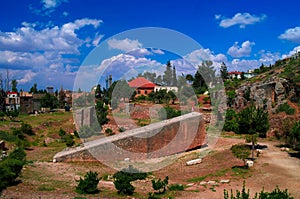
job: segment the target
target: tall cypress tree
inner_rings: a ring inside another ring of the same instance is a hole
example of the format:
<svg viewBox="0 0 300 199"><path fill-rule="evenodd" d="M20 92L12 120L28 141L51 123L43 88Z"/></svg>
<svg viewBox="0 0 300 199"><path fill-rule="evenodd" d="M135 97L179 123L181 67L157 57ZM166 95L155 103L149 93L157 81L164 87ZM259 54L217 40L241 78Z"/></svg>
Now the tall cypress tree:
<svg viewBox="0 0 300 199"><path fill-rule="evenodd" d="M172 76L173 82L172 81L173 85L173 86L177 86L177 79L175 66L173 66L173 72L172 70L173 74Z"/></svg>
<svg viewBox="0 0 300 199"><path fill-rule="evenodd" d="M170 61L168 61L166 65L166 69L163 76L163 82L164 82L166 86L171 86L172 84L172 67Z"/></svg>

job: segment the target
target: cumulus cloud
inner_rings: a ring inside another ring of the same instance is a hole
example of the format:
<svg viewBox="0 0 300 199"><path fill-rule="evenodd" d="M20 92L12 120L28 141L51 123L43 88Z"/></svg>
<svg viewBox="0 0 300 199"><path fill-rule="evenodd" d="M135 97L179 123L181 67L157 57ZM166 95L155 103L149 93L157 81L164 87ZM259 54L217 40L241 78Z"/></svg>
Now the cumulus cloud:
<svg viewBox="0 0 300 199"><path fill-rule="evenodd" d="M110 48L115 49L121 50L127 52L128 52L135 49L143 47L142 46L142 44L137 40L132 40L127 38L122 40L118 40L113 38L113 39L108 40L108 42L107 42Z"/></svg>
<svg viewBox="0 0 300 199"><path fill-rule="evenodd" d="M38 74L31 71L27 71L29 72L26 72L23 78L16 81L20 84L24 84L31 81L33 78L33 77L37 75Z"/></svg>
<svg viewBox="0 0 300 199"><path fill-rule="evenodd" d="M199 65L200 64L204 61L208 60L212 61L216 64L218 65L223 62L227 62L227 57L223 54L216 54L212 51L209 49L198 49L183 57L186 59L186 60L195 65Z"/></svg>
<svg viewBox="0 0 300 199"><path fill-rule="evenodd" d="M300 27L294 27L296 28L291 28L286 30L286 31L278 37L281 39L282 39L297 43L300 43Z"/></svg>
<svg viewBox="0 0 300 199"><path fill-rule="evenodd" d="M239 25L240 28L244 28L248 25L254 24L260 22L266 18L267 16L263 14L264 15L258 16L252 15L248 13L237 13L231 18L227 18L220 15L215 15L215 19L218 20L222 19L219 24L221 27L226 28L236 25Z"/></svg>
<svg viewBox="0 0 300 199"><path fill-rule="evenodd" d="M19 51L27 52L30 51L59 51L62 53L68 53L72 54L75 53L79 53L78 48L84 42L80 39L79 39L75 31L80 29L85 26L91 25L97 28L102 22L101 20L91 19L85 18L83 19L75 20L74 22L66 23L61 27L55 26L51 28L47 28L40 30L33 27L28 26L24 26L18 29L14 32L0 32L0 50Z"/></svg>
<svg viewBox="0 0 300 199"><path fill-rule="evenodd" d="M158 71L163 70L165 69L165 65L155 60L143 57L136 57L132 55L128 54L120 54L107 59L103 60L100 65L98 69L98 70L102 72L100 73L105 75L114 74L114 78L115 76L119 80L124 74L128 74L128 72L133 73L132 71L136 71L136 74L141 73L143 73L147 71L151 71L155 70ZM127 79L132 78L130 77L123 77Z"/></svg>
<svg viewBox="0 0 300 199"><path fill-rule="evenodd" d="M300 46L298 46L296 47L287 54L283 54L281 57L281 59L283 59L291 56L295 54L300 52Z"/></svg>
<svg viewBox="0 0 300 199"><path fill-rule="evenodd" d="M252 46L256 44L254 42L246 41L245 42L244 41L240 47L238 43L239 42L235 42L235 44L229 48L227 52L231 57L238 58L248 56L250 56L252 50Z"/></svg>

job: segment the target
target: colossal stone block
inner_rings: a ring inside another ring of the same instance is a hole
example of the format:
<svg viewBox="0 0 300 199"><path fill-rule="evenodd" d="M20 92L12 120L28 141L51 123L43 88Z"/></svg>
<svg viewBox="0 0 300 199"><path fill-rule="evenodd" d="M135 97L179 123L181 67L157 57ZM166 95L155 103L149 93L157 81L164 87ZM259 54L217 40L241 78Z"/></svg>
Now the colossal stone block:
<svg viewBox="0 0 300 199"><path fill-rule="evenodd" d="M159 158L186 151L200 147L206 144L206 133L202 114L196 112L191 113L167 120L151 124L150 125L134 129L112 136L84 143L84 146L57 153L54 157L54 161L89 161L93 160L108 161L123 161L124 159L137 160L141 160L149 158Z"/></svg>

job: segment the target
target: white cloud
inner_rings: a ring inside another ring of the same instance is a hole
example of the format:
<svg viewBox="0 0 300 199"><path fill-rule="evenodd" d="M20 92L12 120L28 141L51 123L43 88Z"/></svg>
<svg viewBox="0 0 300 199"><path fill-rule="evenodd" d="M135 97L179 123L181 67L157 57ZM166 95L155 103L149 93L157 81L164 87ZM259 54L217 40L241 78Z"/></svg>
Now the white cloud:
<svg viewBox="0 0 300 199"><path fill-rule="evenodd" d="M161 55L166 54L160 49L153 49L152 47L151 52L152 52L156 54L160 54Z"/></svg>
<svg viewBox="0 0 300 199"><path fill-rule="evenodd" d="M223 17L220 15L215 15L215 19L218 20L222 19L219 25L224 28L227 28L235 25L239 25L240 28L244 28L248 25L254 24L260 22L266 18L266 15L257 16L249 14L250 13L237 13L231 18L227 18Z"/></svg>
<svg viewBox="0 0 300 199"><path fill-rule="evenodd" d="M283 54L281 57L281 59L283 59L291 56L299 52L300 52L300 46L298 46L296 47L287 54Z"/></svg>
<svg viewBox="0 0 300 199"><path fill-rule="evenodd" d="M292 42L299 43L300 43L300 27L294 27L296 28L291 28L286 30L284 33L279 36L280 39L284 39Z"/></svg>
<svg viewBox="0 0 300 199"><path fill-rule="evenodd" d="M44 16L50 16L55 10L55 9L63 3L65 3L69 1L67 0L41 0L40 2L42 6L43 7L39 8L33 7L30 3L29 8L33 13ZM64 12L63 15L66 16L65 14L68 12Z"/></svg>
<svg viewBox="0 0 300 199"><path fill-rule="evenodd" d="M252 60L238 59L234 59L231 61L231 65L230 70L246 71L250 69L254 69L259 67L260 66L260 62L257 60Z"/></svg>
<svg viewBox="0 0 300 199"><path fill-rule="evenodd" d="M38 74L31 71L27 71L29 72L26 72L23 78L16 81L20 84L24 84L31 81L33 78L33 77L37 75Z"/></svg>
<svg viewBox="0 0 300 199"><path fill-rule="evenodd" d="M110 48L114 49L118 49L123 51L128 52L135 49L143 47L142 46L142 44L137 40L132 40L127 38L122 40L112 39L108 40L108 42L107 42Z"/></svg>
<svg viewBox="0 0 300 199"><path fill-rule="evenodd" d="M156 70L157 71L163 70L165 69L165 65L158 62L156 60L152 60L148 58L142 57L136 57L132 55L128 54L120 54L107 59L103 60L98 68L101 73L106 75L113 74L115 78L120 79L124 74L128 74L128 72L132 73L132 71L137 71L137 75L139 73L143 73L143 72ZM125 77L127 79L131 77Z"/></svg>
<svg viewBox="0 0 300 199"><path fill-rule="evenodd" d="M196 50L185 56L184 57L185 59L196 66L202 63L203 61L208 60L212 61L217 65L218 65L223 62L227 62L227 57L223 54L219 54L215 55L214 52L209 49L198 49L200 50Z"/></svg>
<svg viewBox="0 0 300 199"><path fill-rule="evenodd" d="M238 58L248 56L250 56L252 50L252 46L256 44L254 42L246 41L245 42L244 41L240 47L238 44L238 42L235 42L235 44L229 48L227 52L231 57Z"/></svg>
<svg viewBox="0 0 300 199"><path fill-rule="evenodd" d="M99 35L97 33L92 43L94 46L98 46L98 45L100 41L104 36L105 35Z"/></svg>
<svg viewBox="0 0 300 199"><path fill-rule="evenodd" d="M64 54L70 53L71 54L75 53L79 53L78 47L82 45L83 41L79 39L75 31L80 29L85 26L92 25L95 29L99 26L102 21L94 19L80 19L73 22L67 23L61 27L55 26L52 28L47 28L40 30L35 29L34 27L24 26L18 29L14 32L0 32L0 50L18 51L22 52L35 51L58 51Z"/></svg>

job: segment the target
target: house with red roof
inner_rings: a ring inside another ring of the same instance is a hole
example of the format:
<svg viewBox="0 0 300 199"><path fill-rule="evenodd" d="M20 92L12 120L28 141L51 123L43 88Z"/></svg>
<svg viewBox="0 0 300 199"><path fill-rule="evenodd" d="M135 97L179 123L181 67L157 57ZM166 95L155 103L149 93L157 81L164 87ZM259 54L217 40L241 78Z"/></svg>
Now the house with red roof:
<svg viewBox="0 0 300 199"><path fill-rule="evenodd" d="M19 93L17 92L10 92L10 91L6 93L7 95L6 100L5 98L5 102L6 110L8 111L12 111L16 109L17 111L20 107L20 100Z"/></svg>
<svg viewBox="0 0 300 199"><path fill-rule="evenodd" d="M152 82L143 77L138 77L138 78L131 80L133 81L128 82L128 84L130 87L135 89L136 93L135 97L137 97L143 95L147 95L152 92L153 92L156 85Z"/></svg>

